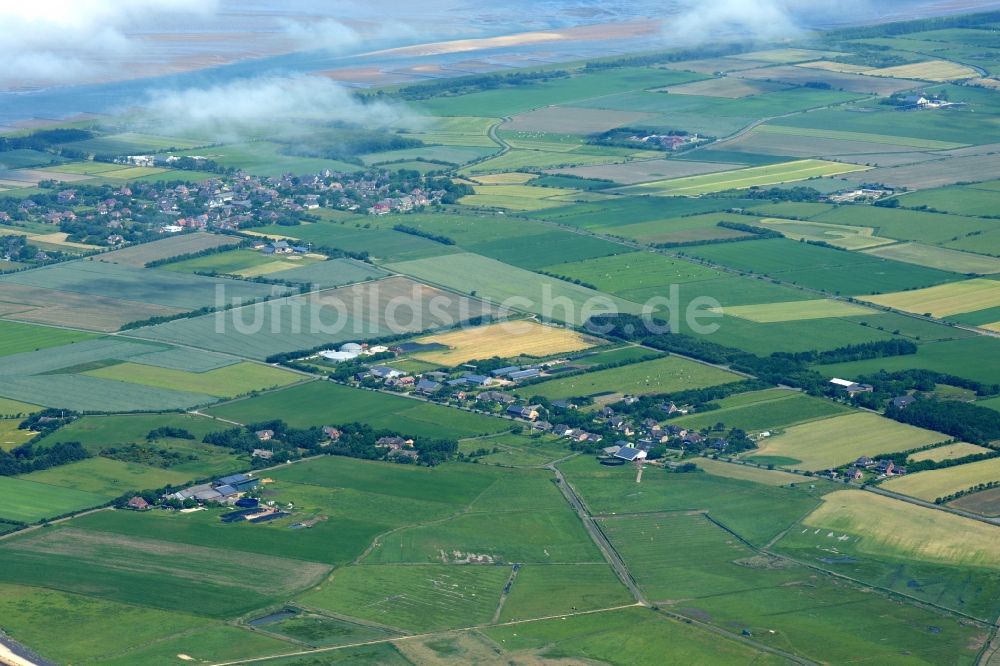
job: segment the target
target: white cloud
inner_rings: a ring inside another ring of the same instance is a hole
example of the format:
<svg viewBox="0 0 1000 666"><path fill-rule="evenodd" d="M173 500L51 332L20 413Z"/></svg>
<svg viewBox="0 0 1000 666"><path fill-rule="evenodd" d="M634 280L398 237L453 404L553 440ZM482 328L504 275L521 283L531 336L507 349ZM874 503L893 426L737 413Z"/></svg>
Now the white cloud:
<svg viewBox="0 0 1000 666"><path fill-rule="evenodd" d="M78 82L84 78L117 71L122 67L121 60L135 52L137 46L130 33L192 18L212 16L217 8L217 0L29 0L0 2L0 61L4 62L0 74L0 86L25 85L41 85Z"/></svg>
<svg viewBox="0 0 1000 666"><path fill-rule="evenodd" d="M834 5L833 0L685 0L685 7L678 16L665 21L665 35L670 42L688 45L694 45L708 42L714 39L735 37L771 41L799 36L803 31L796 17L799 12L806 11L824 13Z"/></svg>
<svg viewBox="0 0 1000 666"><path fill-rule="evenodd" d="M280 23L286 35L294 41L297 47L306 50L323 50L336 54L369 49L391 42L415 39L419 35L410 25L394 20L388 19L356 28L336 19L328 18L309 21L283 20Z"/></svg>
<svg viewBox="0 0 1000 666"><path fill-rule="evenodd" d="M267 77L240 80L205 88L154 91L141 116L142 121L173 133L213 137L221 142L256 136L287 137L306 136L315 123L352 122L370 128L393 126L413 126L419 121L404 107L382 102L364 103L355 98L349 89L326 77L301 75L289 77Z"/></svg>

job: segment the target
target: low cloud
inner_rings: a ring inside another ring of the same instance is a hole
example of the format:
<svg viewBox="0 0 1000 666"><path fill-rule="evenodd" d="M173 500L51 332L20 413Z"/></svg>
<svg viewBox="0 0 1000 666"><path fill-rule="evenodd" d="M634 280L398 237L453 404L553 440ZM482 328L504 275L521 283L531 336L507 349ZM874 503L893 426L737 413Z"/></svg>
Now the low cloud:
<svg viewBox="0 0 1000 666"><path fill-rule="evenodd" d="M223 141L232 141L255 137L284 139L304 137L319 124L340 122L355 123L367 128L394 127L413 127L419 125L419 119L403 106L382 102L361 102L344 86L326 77L301 75L288 77L266 77L240 80L209 87L153 91L139 118L144 124L157 127L170 134L193 135Z"/></svg>
<svg viewBox="0 0 1000 666"><path fill-rule="evenodd" d="M328 18L308 22L288 20L280 22L285 33L299 48L306 50L321 50L336 54L352 53L384 46L391 43L416 39L419 35L413 28L404 23L390 19L363 27L357 28L335 19Z"/></svg>
<svg viewBox="0 0 1000 666"><path fill-rule="evenodd" d="M0 23L3 33L0 39L0 87L72 83L124 69L122 61L136 52L139 46L130 35L138 31L196 17L211 17L217 9L217 0L32 0L28 2L0 2Z"/></svg>
<svg viewBox="0 0 1000 666"><path fill-rule="evenodd" d="M829 0L686 0L678 16L665 20L665 36L672 44L697 45L720 39L747 39L761 41L775 41L802 36L805 31L800 17L808 16L813 25L819 17L838 11L856 10L861 2L857 0L846 0L840 3Z"/></svg>

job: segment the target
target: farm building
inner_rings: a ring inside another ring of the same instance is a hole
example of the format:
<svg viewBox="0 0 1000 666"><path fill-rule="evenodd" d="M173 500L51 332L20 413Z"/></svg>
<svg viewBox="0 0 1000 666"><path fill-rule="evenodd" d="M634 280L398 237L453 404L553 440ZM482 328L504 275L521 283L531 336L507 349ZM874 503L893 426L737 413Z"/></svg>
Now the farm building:
<svg viewBox="0 0 1000 666"><path fill-rule="evenodd" d="M141 496L134 496L128 501L127 506L133 510L142 511L149 510L150 506L148 502Z"/></svg>
<svg viewBox="0 0 1000 666"><path fill-rule="evenodd" d="M258 480L247 474L235 474L220 478L213 482L213 486L221 493L223 487L230 487L237 492L244 492L258 486Z"/></svg>
<svg viewBox="0 0 1000 666"><path fill-rule="evenodd" d="M629 446L625 446L618 449L613 455L615 457L624 460L628 462L644 460L647 456L646 452L640 449Z"/></svg>

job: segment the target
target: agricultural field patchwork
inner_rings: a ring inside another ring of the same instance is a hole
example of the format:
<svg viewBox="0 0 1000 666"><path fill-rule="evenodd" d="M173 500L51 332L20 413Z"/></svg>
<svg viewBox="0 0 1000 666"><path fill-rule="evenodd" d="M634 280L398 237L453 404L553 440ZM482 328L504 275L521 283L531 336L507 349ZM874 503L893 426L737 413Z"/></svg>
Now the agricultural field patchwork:
<svg viewBox="0 0 1000 666"><path fill-rule="evenodd" d="M916 243L901 243L881 246L866 250L867 254L885 258L958 273L986 275L1000 273L1000 258L987 256Z"/></svg>
<svg viewBox="0 0 1000 666"><path fill-rule="evenodd" d="M932 502L939 498L946 497L960 491L965 491L990 482L1000 482L1000 459L994 458L987 460L963 464L945 468L920 472L889 480L880 486L888 490Z"/></svg>
<svg viewBox="0 0 1000 666"><path fill-rule="evenodd" d="M796 301L785 303L771 303L745 306L727 307L723 310L726 314L755 322L764 323L859 316L870 315L876 313L872 309L841 301L825 299L817 300Z"/></svg>
<svg viewBox="0 0 1000 666"><path fill-rule="evenodd" d="M971 279L958 282L905 292L890 293L877 296L870 296L863 299L873 303L917 314L928 314L935 317L945 317L972 311L1000 306L1000 281L985 279Z"/></svg>
<svg viewBox="0 0 1000 666"><path fill-rule="evenodd" d="M202 232L196 232L172 237L162 240L112 251L100 256L99 261L122 264L140 268L152 262L237 244L238 238Z"/></svg>
<svg viewBox="0 0 1000 666"><path fill-rule="evenodd" d="M513 321L417 338L416 343L445 345L448 349L414 354L413 358L427 362L453 367L474 359L481 359L497 356L503 358L522 356L542 357L587 349L604 341L583 335L567 329L541 325L532 321Z"/></svg>

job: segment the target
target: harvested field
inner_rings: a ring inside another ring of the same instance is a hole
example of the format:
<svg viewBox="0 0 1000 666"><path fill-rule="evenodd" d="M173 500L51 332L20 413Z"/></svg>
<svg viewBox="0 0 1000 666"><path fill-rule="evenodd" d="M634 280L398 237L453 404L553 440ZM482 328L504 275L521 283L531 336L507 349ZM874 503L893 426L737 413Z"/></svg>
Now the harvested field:
<svg viewBox="0 0 1000 666"><path fill-rule="evenodd" d="M884 489L932 502L937 499L990 482L1000 482L1000 457L934 470L924 471L891 479L881 485Z"/></svg>
<svg viewBox="0 0 1000 666"><path fill-rule="evenodd" d="M780 434L762 441L751 455L784 458L796 461L781 466L817 471L846 464L862 456L911 449L946 440L947 436L939 433L899 423L875 414L860 412L830 418L790 427Z"/></svg>
<svg viewBox="0 0 1000 666"><path fill-rule="evenodd" d="M677 178L722 171L731 170L733 165L712 162L684 161L664 159L656 160L638 160L616 164L574 167L552 170L548 173L555 173L600 180L608 180L627 185L657 180Z"/></svg>
<svg viewBox="0 0 1000 666"><path fill-rule="evenodd" d="M618 127L639 123L656 115L648 113L554 106L544 108L516 115L502 126L505 131L546 132L584 135L602 133Z"/></svg>
<svg viewBox="0 0 1000 666"><path fill-rule="evenodd" d="M855 74L805 68L794 66L778 66L741 71L733 76L755 80L776 81L793 85L804 85L812 82L827 83L834 89L866 94L877 94L883 96L920 87L924 83L914 80L881 78Z"/></svg>
<svg viewBox="0 0 1000 666"><path fill-rule="evenodd" d="M840 317L846 317L877 314L875 310L854 304L830 299L820 299L816 300L798 301L782 303L770 303L741 306L732 306L721 309L725 314L760 323L766 323Z"/></svg>
<svg viewBox="0 0 1000 666"><path fill-rule="evenodd" d="M895 242L891 239L876 237L874 228L770 218L764 218L756 222L756 224L776 231L793 240L820 241L848 250L857 250L869 248Z"/></svg>
<svg viewBox="0 0 1000 666"><path fill-rule="evenodd" d="M917 243L898 243L866 250L865 253L885 258L958 273L983 275L1000 273L1000 258L988 256Z"/></svg>
<svg viewBox="0 0 1000 666"><path fill-rule="evenodd" d="M986 453L990 450L977 445L964 442L959 442L933 448L910 455L907 459L908 462L917 462L926 460L941 461L961 458L966 456Z"/></svg>
<svg viewBox="0 0 1000 666"><path fill-rule="evenodd" d="M980 278L976 278L959 282L955 282L922 289L866 297L863 299L881 305L918 314L929 314L935 317L943 317L1000 306L1000 281Z"/></svg>
<svg viewBox="0 0 1000 666"><path fill-rule="evenodd" d="M413 356L419 360L452 367L473 359L483 359L492 357L511 358L519 356L545 357L550 355L582 350L605 342L568 329L543 325L536 322L516 320L419 338L415 342L447 345L449 350L419 353Z"/></svg>
<svg viewBox="0 0 1000 666"><path fill-rule="evenodd" d="M800 160L772 165L725 171L720 173L657 181L622 188L616 191L625 194L648 194L656 196L694 196L736 189L744 189L752 187L763 187L784 183L865 170L863 166L816 160Z"/></svg>
<svg viewBox="0 0 1000 666"><path fill-rule="evenodd" d="M892 77L904 79L917 79L938 82L972 78L979 76L977 70L961 64L945 60L931 60L927 61L878 69L872 69L865 72L866 75L873 76Z"/></svg>
<svg viewBox="0 0 1000 666"><path fill-rule="evenodd" d="M775 82L743 80L732 76L730 77L720 77L702 80L661 89L671 94L690 95L736 99L786 89L787 85Z"/></svg>
<svg viewBox="0 0 1000 666"><path fill-rule="evenodd" d="M868 182L879 182L895 188L906 187L913 189L928 189L969 182L979 182L1000 178L1000 154L986 154L952 157L935 161L931 169L925 164L912 164L878 168L864 174L863 181Z"/></svg>
<svg viewBox="0 0 1000 666"><path fill-rule="evenodd" d="M239 243L239 238L202 232L196 232L172 237L152 242L128 247L103 254L98 257L97 261L108 262L143 268L148 262L156 261Z"/></svg>
<svg viewBox="0 0 1000 666"><path fill-rule="evenodd" d="M863 552L875 555L893 553L912 558L952 565L963 565L995 569L1000 568L1000 530L984 523L859 490L842 490L825 495L821 506L803 520L803 525L850 534L857 539L857 548ZM893 530L884 529L885 525L892 524Z"/></svg>
<svg viewBox="0 0 1000 666"><path fill-rule="evenodd" d="M949 503L948 505L985 516L992 517L996 517L1000 516L1000 488L994 488L967 495L962 497Z"/></svg>
<svg viewBox="0 0 1000 666"><path fill-rule="evenodd" d="M802 63L797 66L815 69L819 69L836 72L841 72L857 74L861 74L867 72L873 68L867 66L855 65L827 60L820 60L816 61Z"/></svg>
<svg viewBox="0 0 1000 666"><path fill-rule="evenodd" d="M144 339L170 341L206 350L237 354L260 360L275 354L346 342L447 326L494 311L475 297L453 295L402 277L390 278L252 305L222 313L174 321L135 330L130 334ZM458 286L466 287L468 277L463 275ZM441 265L441 260L432 260L431 265Z"/></svg>

